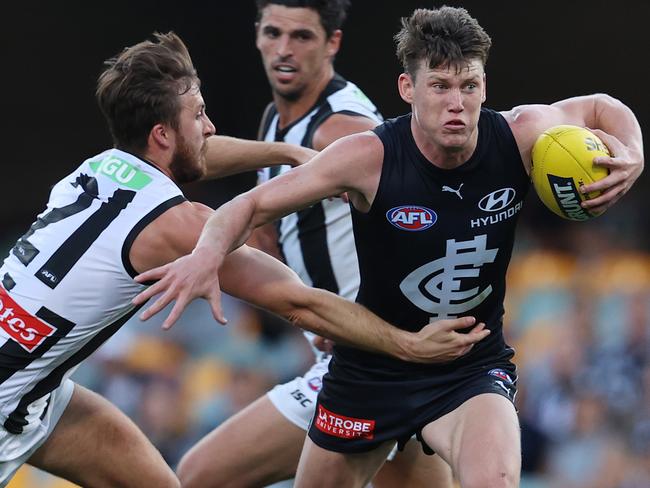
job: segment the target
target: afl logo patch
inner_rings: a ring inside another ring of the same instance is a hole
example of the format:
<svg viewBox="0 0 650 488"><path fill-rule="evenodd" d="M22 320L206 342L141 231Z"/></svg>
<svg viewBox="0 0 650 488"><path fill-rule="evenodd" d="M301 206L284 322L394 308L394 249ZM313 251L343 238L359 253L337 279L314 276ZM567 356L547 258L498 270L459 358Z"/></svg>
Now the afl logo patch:
<svg viewBox="0 0 650 488"><path fill-rule="evenodd" d="M307 381L309 388L313 391L317 392L321 392L320 391L322 387L322 381L320 377L314 377L310 379Z"/></svg>
<svg viewBox="0 0 650 488"><path fill-rule="evenodd" d="M493 369L488 372L488 374L497 378L501 380L505 381L509 383L513 383L513 382L509 374L507 373L502 369Z"/></svg>
<svg viewBox="0 0 650 488"><path fill-rule="evenodd" d="M427 229L434 225L437 220L437 214L432 210L425 207L417 206L401 206L390 209L386 214L388 221L394 226L400 229L408 231L422 231Z"/></svg>

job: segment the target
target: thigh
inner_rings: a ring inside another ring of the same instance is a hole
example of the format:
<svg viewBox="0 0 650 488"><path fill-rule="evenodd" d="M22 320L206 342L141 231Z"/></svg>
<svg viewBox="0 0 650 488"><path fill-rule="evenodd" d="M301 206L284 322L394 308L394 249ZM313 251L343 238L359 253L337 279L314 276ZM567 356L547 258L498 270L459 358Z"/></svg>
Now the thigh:
<svg viewBox="0 0 650 488"><path fill-rule="evenodd" d="M295 473L305 437L305 432L285 418L270 401L268 396L264 396L228 420L197 443L182 459L177 470L183 487L189 488L230 487L259 487L292 477Z"/></svg>
<svg viewBox="0 0 650 488"><path fill-rule="evenodd" d="M406 445L403 451L397 453L395 458L385 463L374 478L372 484L374 488L393 488L397 486L405 488L452 488L452 475L450 466L438 455L429 455L425 454L419 442L411 440Z"/></svg>
<svg viewBox="0 0 650 488"><path fill-rule="evenodd" d="M71 400L52 433L45 442L28 460L29 464L76 483L82 486L95 487L140 487L145 486L168 487L178 487L179 483L173 472L165 462L160 454L131 420L104 398L76 384Z"/></svg>
<svg viewBox="0 0 650 488"><path fill-rule="evenodd" d="M386 459L394 444L393 442L385 442L375 449L371 451L359 453L344 453L329 451L317 445L307 436L300 460L294 486L298 488L362 488L368 484Z"/></svg>
<svg viewBox="0 0 650 488"><path fill-rule="evenodd" d="M509 399L499 394L486 393L472 397L452 412L428 424L422 431L423 440L450 464L462 487L480 486L482 482L486 487L492 478L500 481L488 486L518 486L519 473L521 464L520 431L518 420L514 406Z"/></svg>

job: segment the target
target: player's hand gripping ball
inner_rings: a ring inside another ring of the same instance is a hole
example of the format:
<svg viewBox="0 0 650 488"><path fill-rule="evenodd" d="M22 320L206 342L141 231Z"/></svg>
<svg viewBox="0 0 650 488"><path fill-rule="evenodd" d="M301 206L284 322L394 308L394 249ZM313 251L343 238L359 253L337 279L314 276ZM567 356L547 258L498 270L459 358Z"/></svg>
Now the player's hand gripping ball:
<svg viewBox="0 0 650 488"><path fill-rule="evenodd" d="M569 125L560 125L548 129L541 134L535 143L532 152L532 165L531 178L536 191L543 203L553 212L563 218L580 221L587 220L596 216L580 206L582 201L597 197L601 192L582 194L579 188L608 176L608 169L593 164L593 158L601 156L610 156L609 150L601 139L585 128Z"/></svg>

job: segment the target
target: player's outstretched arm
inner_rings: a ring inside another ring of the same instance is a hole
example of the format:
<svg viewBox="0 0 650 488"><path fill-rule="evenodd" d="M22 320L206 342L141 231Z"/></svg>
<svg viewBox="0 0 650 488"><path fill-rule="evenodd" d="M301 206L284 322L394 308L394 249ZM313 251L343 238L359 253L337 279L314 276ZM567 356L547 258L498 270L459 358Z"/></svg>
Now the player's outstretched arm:
<svg viewBox="0 0 650 488"><path fill-rule="evenodd" d="M254 228L282 217L330 196L335 196L347 191L355 205L361 210L367 209L371 203L378 185L383 157L383 147L374 134L366 133L346 137L334 143L306 164L273 179L223 205L209 219L192 254L181 258L168 265L145 272L136 278L139 282L159 281L136 297L133 303L140 304L158 292L163 294L140 316L145 320L173 301L177 302L163 324L163 328L171 327L187 304L195 298L204 297L210 302L215 319L225 324L220 302L219 271L227 254L242 245L248 238Z"/></svg>
<svg viewBox="0 0 650 488"><path fill-rule="evenodd" d="M474 344L489 334L482 324L476 325L470 333L464 334L457 330L472 327L476 321L470 317L438 321L428 325L419 332L413 333L396 328L361 306L326 291L308 287L302 283L296 274L283 264L260 251L244 246L228 255L220 272L220 280L224 291L282 316L297 326L341 343L389 355L407 361L424 363L441 362L455 359L469 351Z"/></svg>
<svg viewBox="0 0 650 488"><path fill-rule="evenodd" d="M603 191L600 196L583 202L582 206L594 213L601 213L618 201L630 188L642 172L644 165L642 133L637 119L631 109L620 101L606 94L597 94L566 99L550 105L526 105L514 108L504 114L512 129L527 169L530 169L530 155L534 142L543 131L555 125L568 124L586 127L599 136L608 147L613 156L594 158L594 163L609 168L610 174L601 180L581 188L584 193Z"/></svg>
<svg viewBox="0 0 650 488"><path fill-rule="evenodd" d="M206 166L206 174L203 179L212 179L271 166L287 164L295 166L305 163L318 153L314 150L300 146L279 142L270 142L256 141L216 135L207 139Z"/></svg>

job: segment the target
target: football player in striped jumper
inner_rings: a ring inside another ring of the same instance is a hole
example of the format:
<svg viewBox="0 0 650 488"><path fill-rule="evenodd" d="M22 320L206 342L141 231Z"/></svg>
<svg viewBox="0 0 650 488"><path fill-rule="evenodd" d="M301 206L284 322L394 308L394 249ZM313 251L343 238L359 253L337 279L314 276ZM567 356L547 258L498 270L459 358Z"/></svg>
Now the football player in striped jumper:
<svg viewBox="0 0 650 488"><path fill-rule="evenodd" d="M133 279L139 273L166 263L191 251L212 209L186 200L177 184L195 180L207 173L206 153L218 161L224 144L230 158L275 156L300 160L305 154L289 145L214 139L214 128L205 110L198 77L184 43L170 32L130 47L108 62L98 81L96 95L112 134L115 147L89 158L53 187L46 209L15 245L0 267L0 486L5 486L19 466L25 462L83 486L178 487L180 483L159 453L132 421L102 397L72 382L69 377L80 364L139 310L131 300L146 287ZM344 342L403 357L433 358L446 348L435 334L406 335L361 307L328 292L307 287L288 267L260 251L245 247L228 258L221 279L229 293L288 318L297 325Z"/></svg>

